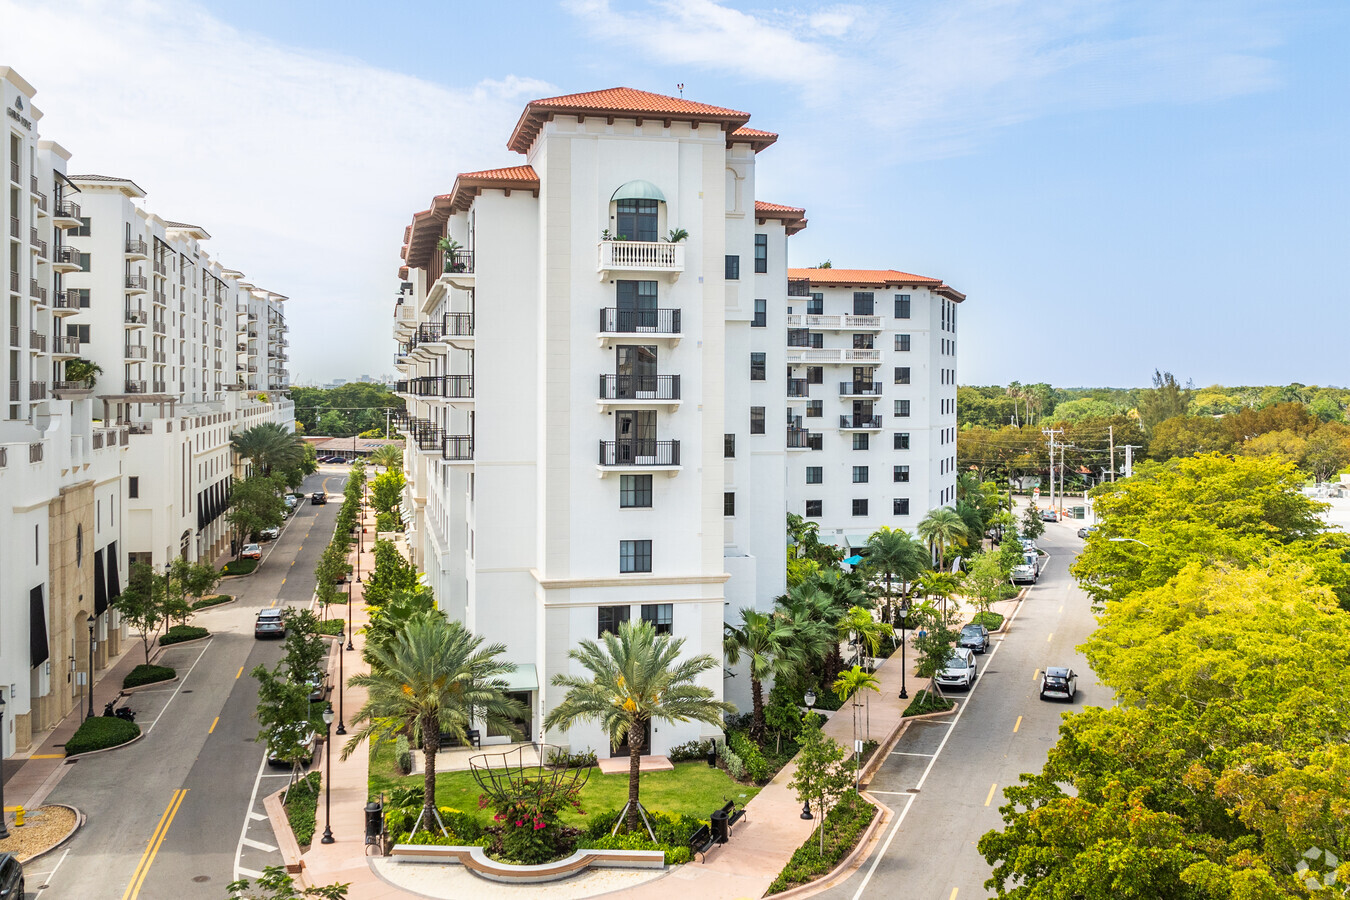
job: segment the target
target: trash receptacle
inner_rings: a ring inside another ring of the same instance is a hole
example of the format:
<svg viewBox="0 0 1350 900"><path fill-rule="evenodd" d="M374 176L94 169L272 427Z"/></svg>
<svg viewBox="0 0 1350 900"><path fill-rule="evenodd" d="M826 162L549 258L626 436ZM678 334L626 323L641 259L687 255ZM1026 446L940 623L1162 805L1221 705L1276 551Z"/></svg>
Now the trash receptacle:
<svg viewBox="0 0 1350 900"><path fill-rule="evenodd" d="M371 801L365 807L365 836L367 845L378 843L383 830L383 811L381 802Z"/></svg>
<svg viewBox="0 0 1350 900"><path fill-rule="evenodd" d="M729 839L729 815L723 810L719 809L711 814L710 825L711 832L715 842L721 844L727 843Z"/></svg>

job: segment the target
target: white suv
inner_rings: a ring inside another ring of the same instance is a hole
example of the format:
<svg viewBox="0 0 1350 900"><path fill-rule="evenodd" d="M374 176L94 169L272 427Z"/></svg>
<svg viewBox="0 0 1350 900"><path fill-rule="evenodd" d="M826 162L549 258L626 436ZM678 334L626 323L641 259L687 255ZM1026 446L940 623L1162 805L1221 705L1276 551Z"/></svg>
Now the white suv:
<svg viewBox="0 0 1350 900"><path fill-rule="evenodd" d="M955 648L943 669L938 672L935 679L938 684L944 687L958 687L969 688L973 685L977 675L977 666L974 653L970 649L964 648Z"/></svg>

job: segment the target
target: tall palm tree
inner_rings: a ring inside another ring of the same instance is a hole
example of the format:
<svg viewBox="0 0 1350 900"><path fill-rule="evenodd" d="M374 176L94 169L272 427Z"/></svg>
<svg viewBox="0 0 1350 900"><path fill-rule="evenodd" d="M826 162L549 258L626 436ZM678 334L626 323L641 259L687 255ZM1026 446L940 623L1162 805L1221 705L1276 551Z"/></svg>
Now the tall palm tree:
<svg viewBox="0 0 1350 900"><path fill-rule="evenodd" d="M893 621L893 579L901 580L903 596L908 597L909 586L919 574L930 565L929 554L923 546L903 530L883 526L869 537L866 547L865 567L869 572L885 577L887 608L886 622Z"/></svg>
<svg viewBox="0 0 1350 900"><path fill-rule="evenodd" d="M819 671L832 646L837 646L837 636L834 628L837 617L832 596L821 588L819 578L811 578L793 587L777 601L779 609L777 615L788 627L797 656L801 661L802 673L811 675Z"/></svg>
<svg viewBox="0 0 1350 900"><path fill-rule="evenodd" d="M372 672L348 678L348 685L367 688L368 698L353 721L360 726L343 748L342 759L346 759L363 740L379 745L406 731L419 732L424 758L424 800L422 818L428 824L439 819L435 804L436 760L440 733L450 733L467 745L472 718L477 717L494 728L518 735L516 723L527 714L523 704L506 696L504 676L515 669L514 665L497 658L506 651L503 644L482 645L484 640L434 610L414 617L388 642L366 648L372 663Z"/></svg>
<svg viewBox="0 0 1350 900"><path fill-rule="evenodd" d="M936 555L938 568L942 568L945 562L945 551L967 536L968 530L960 515L954 510L948 507L940 507L930 511L919 523L916 530L920 538L924 540Z"/></svg>
<svg viewBox="0 0 1350 900"><path fill-rule="evenodd" d="M587 678L563 674L555 675L552 684L567 689L562 702L546 715L545 729L567 728L581 720L599 720L615 750L627 739L629 750L629 791L626 821L630 832L638 830L639 814L640 759L644 746L647 726L652 720L670 723L696 721L720 726L723 715L734 710L731 704L716 700L713 691L694 682L702 673L720 667L720 661L706 654L680 659L685 639L657 634L650 622L622 622L617 633L609 632L603 635L603 647L590 640L583 640L578 648L569 651L569 658L581 664L593 677Z"/></svg>
<svg viewBox="0 0 1350 900"><path fill-rule="evenodd" d="M841 701L853 700L851 705L854 744L856 747L858 727L858 703L856 697L859 691L867 690L880 693L879 682L874 674L854 665L851 669L840 672L831 687ZM855 766L861 764L860 756L855 754ZM869 730L870 728L870 708L869 710Z"/></svg>
<svg viewBox="0 0 1350 900"><path fill-rule="evenodd" d="M259 473L265 475L298 467L304 459L303 439L297 434L289 432L278 423L268 422L237 432L231 436L231 445L235 452L248 459Z"/></svg>
<svg viewBox="0 0 1350 900"><path fill-rule="evenodd" d="M941 615L944 626L950 625L947 601L956 593L960 586L961 577L947 572L936 571L926 573L920 577L918 584L919 589L929 602L941 600Z"/></svg>
<svg viewBox="0 0 1350 900"><path fill-rule="evenodd" d="M403 453L401 449L394 445L385 444L375 449L369 456L369 462L373 465L382 467L386 469L402 469L403 463Z"/></svg>
<svg viewBox="0 0 1350 900"><path fill-rule="evenodd" d="M757 743L762 742L765 726L763 695L763 680L767 678L779 678L793 673L798 669L801 657L798 649L793 643L793 632L788 622L781 618L761 612L751 607L745 607L740 610L741 625L724 624L724 652L728 665L739 665L742 654L747 656L752 695L752 720L750 736Z"/></svg>

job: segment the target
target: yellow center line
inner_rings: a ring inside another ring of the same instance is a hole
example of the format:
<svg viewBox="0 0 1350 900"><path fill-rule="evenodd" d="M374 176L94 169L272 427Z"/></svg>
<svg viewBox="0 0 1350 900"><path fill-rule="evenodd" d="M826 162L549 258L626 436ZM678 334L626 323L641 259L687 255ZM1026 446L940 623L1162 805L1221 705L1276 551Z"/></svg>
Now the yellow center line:
<svg viewBox="0 0 1350 900"><path fill-rule="evenodd" d="M1017 719L1013 729L1013 733L1017 733L1020 729L1020 725L1023 719L1023 717L1019 715Z"/></svg>
<svg viewBox="0 0 1350 900"><path fill-rule="evenodd" d="M1051 641L1053 637L1053 632L1051 632L1051 633L1047 635L1047 642Z"/></svg>
<svg viewBox="0 0 1350 900"><path fill-rule="evenodd" d="M281 582L281 584L284 584L286 580L284 577Z"/></svg>
<svg viewBox="0 0 1350 900"><path fill-rule="evenodd" d="M209 734L213 733L215 728L219 721L218 715L214 720L208 731L208 735Z"/></svg>
<svg viewBox="0 0 1350 900"><path fill-rule="evenodd" d="M273 609L276 605L277 600L273 600L270 604L269 607Z"/></svg>
<svg viewBox="0 0 1350 900"><path fill-rule="evenodd" d="M30 757L30 759L60 759L64 758L64 754L35 754Z"/></svg>
<svg viewBox="0 0 1350 900"><path fill-rule="evenodd" d="M236 674L236 679L239 679L242 675L242 673L244 668L245 667L241 666L238 671L237 676Z"/></svg>
<svg viewBox="0 0 1350 900"><path fill-rule="evenodd" d="M1037 680L1039 678L1040 672L1039 668L1038 667L1033 674L1033 681Z"/></svg>
<svg viewBox="0 0 1350 900"><path fill-rule="evenodd" d="M990 806L992 800L995 794L997 783L991 785L991 787L984 804L986 807Z"/></svg>
<svg viewBox="0 0 1350 900"><path fill-rule="evenodd" d="M134 900L139 896L140 888L173 819L187 791L186 789L179 789L174 791L172 798L161 817L133 874L132 878L121 900Z"/></svg>
<svg viewBox="0 0 1350 900"><path fill-rule="evenodd" d="M949 900L954 900L957 896L958 892L958 888L954 887L950 895Z"/></svg>

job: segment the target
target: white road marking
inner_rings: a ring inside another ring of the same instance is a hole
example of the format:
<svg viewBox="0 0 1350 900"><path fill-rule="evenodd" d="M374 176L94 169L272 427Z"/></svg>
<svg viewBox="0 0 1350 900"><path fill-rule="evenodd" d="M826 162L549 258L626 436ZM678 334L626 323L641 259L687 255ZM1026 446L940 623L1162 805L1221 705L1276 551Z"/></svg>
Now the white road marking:
<svg viewBox="0 0 1350 900"><path fill-rule="evenodd" d="M180 680L177 688L173 691L173 695L169 698L155 719L145 731L146 735L152 730L167 710L168 707L176 697L183 687L202 657L213 642L213 638L208 638L206 642L202 647L198 655L187 672Z"/></svg>
<svg viewBox="0 0 1350 900"><path fill-rule="evenodd" d="M236 879L245 878L257 879L263 876L263 872L237 866L235 867Z"/></svg>
<svg viewBox="0 0 1350 900"><path fill-rule="evenodd" d="M258 841L248 838L243 838L242 843L246 846L266 852L275 852L277 847Z"/></svg>
<svg viewBox="0 0 1350 900"><path fill-rule="evenodd" d="M249 812L249 818L255 821L265 821L269 818L266 815L251 811Z"/></svg>
<svg viewBox="0 0 1350 900"><path fill-rule="evenodd" d="M248 805L249 814L244 818L240 834L240 838L236 848L234 863L234 879L239 879L243 877L256 878L260 877L261 873L245 869L240 866L241 855L247 839L247 832L251 822L256 814L254 808L257 801L258 790L265 773L267 762L267 755L264 751L259 763L259 767Z"/></svg>
<svg viewBox="0 0 1350 900"><path fill-rule="evenodd" d="M35 878L40 877L44 879L43 887L39 888L35 893L35 898L40 897L43 892L49 888L51 879L55 874L65 860L71 849L67 848L58 859L52 870L44 876L39 876L34 875L30 876Z"/></svg>
<svg viewBox="0 0 1350 900"><path fill-rule="evenodd" d="M926 758L934 756L936 754L930 754L898 751L894 751L889 755L893 756L897 755L906 756L922 757Z"/></svg>

